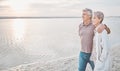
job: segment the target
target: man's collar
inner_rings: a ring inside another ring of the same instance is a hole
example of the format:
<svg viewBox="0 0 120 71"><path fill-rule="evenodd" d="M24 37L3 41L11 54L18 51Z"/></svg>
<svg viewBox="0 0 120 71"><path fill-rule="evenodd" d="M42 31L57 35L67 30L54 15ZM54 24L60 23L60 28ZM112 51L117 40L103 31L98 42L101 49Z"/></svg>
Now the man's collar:
<svg viewBox="0 0 120 71"><path fill-rule="evenodd" d="M85 25L83 21L82 25L84 26L88 26L92 24L92 22L88 23L90 24Z"/></svg>

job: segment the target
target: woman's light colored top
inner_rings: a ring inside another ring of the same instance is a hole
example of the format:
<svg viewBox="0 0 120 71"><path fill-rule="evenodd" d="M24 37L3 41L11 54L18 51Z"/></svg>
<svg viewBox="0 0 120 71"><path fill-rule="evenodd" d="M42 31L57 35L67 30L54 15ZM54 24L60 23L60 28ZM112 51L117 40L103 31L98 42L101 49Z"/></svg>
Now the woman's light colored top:
<svg viewBox="0 0 120 71"><path fill-rule="evenodd" d="M95 62L95 67L94 71L110 71L111 69L112 64L111 63L111 58L109 52L110 46L109 45L109 41L107 33L106 29L105 31L104 29L102 33L98 33L96 30L101 26L99 24L95 29L95 33L94 31L95 34L93 42L94 42L93 45L94 45L93 50L93 55L94 55L96 56L92 56L96 59L94 60Z"/></svg>

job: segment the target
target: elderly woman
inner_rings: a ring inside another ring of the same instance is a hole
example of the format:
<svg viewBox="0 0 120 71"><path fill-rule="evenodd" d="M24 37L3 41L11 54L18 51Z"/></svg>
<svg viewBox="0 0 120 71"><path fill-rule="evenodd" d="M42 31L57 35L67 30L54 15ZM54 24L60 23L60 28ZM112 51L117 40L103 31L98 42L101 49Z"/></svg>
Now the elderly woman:
<svg viewBox="0 0 120 71"><path fill-rule="evenodd" d="M111 58L109 52L109 47L108 40L107 31L105 29L101 32L100 33L97 31L100 26L103 25L102 22L104 18L104 14L102 12L98 11L94 13L93 21L93 25L95 25L95 33L94 31L95 35L93 41L94 46L93 51L94 56L95 58L94 57L95 65L94 71L109 71L112 69L110 69L112 64L111 63Z"/></svg>

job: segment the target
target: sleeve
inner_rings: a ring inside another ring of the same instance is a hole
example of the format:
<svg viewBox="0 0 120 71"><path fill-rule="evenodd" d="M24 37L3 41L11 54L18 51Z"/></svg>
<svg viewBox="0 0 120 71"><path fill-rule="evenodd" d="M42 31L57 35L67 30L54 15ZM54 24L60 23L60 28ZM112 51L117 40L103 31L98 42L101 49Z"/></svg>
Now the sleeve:
<svg viewBox="0 0 120 71"><path fill-rule="evenodd" d="M101 42L102 52L100 58L101 61L105 61L106 60L108 55L108 49L109 51L108 47L109 49L108 44L108 40L107 31L105 29L102 33L101 37L102 41Z"/></svg>
<svg viewBox="0 0 120 71"><path fill-rule="evenodd" d="M80 31L82 27L81 28L81 24L79 24L79 27L78 34L80 37Z"/></svg>

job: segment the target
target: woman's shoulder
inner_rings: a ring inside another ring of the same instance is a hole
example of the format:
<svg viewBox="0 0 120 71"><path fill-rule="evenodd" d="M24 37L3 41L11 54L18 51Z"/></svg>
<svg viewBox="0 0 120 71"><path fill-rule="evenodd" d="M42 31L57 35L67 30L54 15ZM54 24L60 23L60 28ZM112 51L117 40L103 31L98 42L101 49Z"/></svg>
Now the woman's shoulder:
<svg viewBox="0 0 120 71"><path fill-rule="evenodd" d="M95 33L100 36L107 35L107 31L104 29L103 31L99 33L100 32Z"/></svg>
<svg viewBox="0 0 120 71"><path fill-rule="evenodd" d="M100 24L97 28L96 31L100 34L103 32L105 32L105 28L104 24Z"/></svg>

